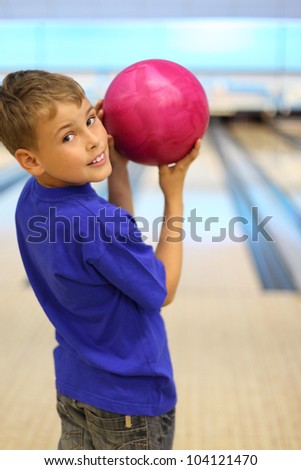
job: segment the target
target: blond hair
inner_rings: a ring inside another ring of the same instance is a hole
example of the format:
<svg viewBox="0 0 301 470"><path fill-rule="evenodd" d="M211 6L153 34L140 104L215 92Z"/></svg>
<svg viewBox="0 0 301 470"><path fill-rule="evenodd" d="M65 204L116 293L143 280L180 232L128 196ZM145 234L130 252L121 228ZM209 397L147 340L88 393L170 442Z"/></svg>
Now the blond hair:
<svg viewBox="0 0 301 470"><path fill-rule="evenodd" d="M85 96L85 93L81 86L72 78L61 74L47 72L42 70L28 70L24 71L19 71L8 74L4 79L0 91L0 140L10 153L14 155L17 149L21 148L30 149L37 149L36 125L41 118L49 117L50 118L55 116L58 102L67 102L81 104Z"/></svg>

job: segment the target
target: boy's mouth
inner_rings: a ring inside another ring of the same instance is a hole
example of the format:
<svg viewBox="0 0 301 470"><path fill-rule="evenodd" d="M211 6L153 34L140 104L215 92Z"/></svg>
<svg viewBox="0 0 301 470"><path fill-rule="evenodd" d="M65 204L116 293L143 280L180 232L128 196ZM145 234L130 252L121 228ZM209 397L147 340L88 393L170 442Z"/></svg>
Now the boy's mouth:
<svg viewBox="0 0 301 470"><path fill-rule="evenodd" d="M102 153L99 155L93 160L88 164L88 166L93 165L100 164L104 162L105 160L105 155L106 154Z"/></svg>

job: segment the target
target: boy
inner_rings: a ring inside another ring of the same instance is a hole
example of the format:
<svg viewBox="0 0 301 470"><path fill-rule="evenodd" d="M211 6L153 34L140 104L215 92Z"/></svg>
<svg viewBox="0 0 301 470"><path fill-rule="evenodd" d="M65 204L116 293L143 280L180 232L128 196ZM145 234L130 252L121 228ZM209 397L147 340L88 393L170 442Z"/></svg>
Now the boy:
<svg viewBox="0 0 301 470"><path fill-rule="evenodd" d="M159 179L165 202L165 221L155 253L151 247L143 243L133 217L133 205L127 169L127 159L116 152L112 139L107 133L101 122L101 102L94 108L87 99L81 86L71 78L42 71L27 70L8 74L0 88L0 140L24 169L32 175L21 192L16 211L16 226L20 252L31 285L43 309L55 328L58 345L54 352L58 411L63 426L58 449L171 449L174 431L176 394L161 307L170 303L175 294L181 272L182 244L178 240L181 222L174 234L167 221L172 217L182 218L183 208L182 198L184 178L189 165L197 156L200 145L199 140L192 151L173 167L163 166L159 168ZM102 181L108 178L109 202L99 197L89 183Z"/></svg>

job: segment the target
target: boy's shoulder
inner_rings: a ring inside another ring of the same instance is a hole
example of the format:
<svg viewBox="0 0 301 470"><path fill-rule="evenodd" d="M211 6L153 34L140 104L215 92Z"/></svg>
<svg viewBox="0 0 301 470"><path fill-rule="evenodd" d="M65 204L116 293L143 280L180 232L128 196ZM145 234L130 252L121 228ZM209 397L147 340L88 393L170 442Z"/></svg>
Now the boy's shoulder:
<svg viewBox="0 0 301 470"><path fill-rule="evenodd" d="M110 204L106 200L97 194L95 190L88 183L80 186L67 186L51 188L40 185L34 177L30 177L24 186L20 194L18 202L20 204L24 203L29 197L32 202L37 201L39 205L63 207L67 208L74 206L88 210L93 210L93 202L95 206Z"/></svg>
<svg viewBox="0 0 301 470"><path fill-rule="evenodd" d="M89 184L81 186L68 186L57 188L48 188L40 185L34 177L30 177L24 186L18 201L16 210L17 216L23 218L33 214L47 216L50 214L56 218L61 216L68 217L72 220L80 218L82 222L85 220L87 225L92 218L101 226L107 227L116 230L116 226L129 228L128 224L132 225L134 221L132 215L123 209L113 204L97 193L95 189Z"/></svg>

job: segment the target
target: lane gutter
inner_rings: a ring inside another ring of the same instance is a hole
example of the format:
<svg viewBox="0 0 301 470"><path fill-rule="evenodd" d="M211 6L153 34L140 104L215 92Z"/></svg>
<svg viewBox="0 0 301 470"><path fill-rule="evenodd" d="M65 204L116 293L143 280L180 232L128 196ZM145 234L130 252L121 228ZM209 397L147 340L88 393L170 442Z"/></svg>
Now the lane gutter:
<svg viewBox="0 0 301 470"><path fill-rule="evenodd" d="M249 233L247 240L251 255L258 272L262 285L265 289L288 290L297 291L298 287L295 282L291 271L285 259L278 249L275 243L265 239L264 237L259 237L257 241L252 241L251 224L245 226L245 230ZM234 138L224 129L220 123L213 122L210 127L208 133L215 147L224 167L230 192L235 205L240 215L247 219L250 219L250 214L253 216L252 207L256 207L256 203L252 198L250 189L238 171L234 168L229 159L227 150L220 136L221 134L229 140L235 140L235 145L239 145ZM259 169L256 165L255 170L259 173ZM265 183L271 183L264 178ZM262 177L261 171L259 176Z"/></svg>

